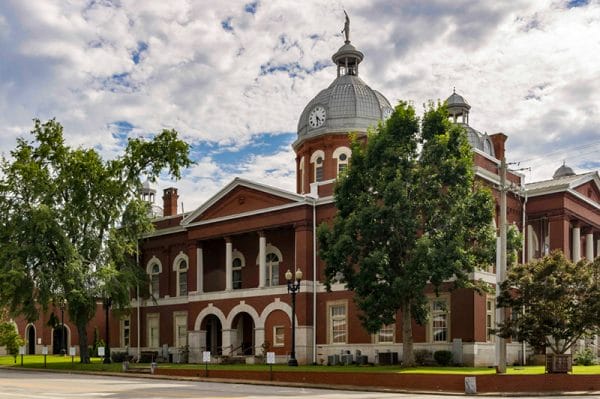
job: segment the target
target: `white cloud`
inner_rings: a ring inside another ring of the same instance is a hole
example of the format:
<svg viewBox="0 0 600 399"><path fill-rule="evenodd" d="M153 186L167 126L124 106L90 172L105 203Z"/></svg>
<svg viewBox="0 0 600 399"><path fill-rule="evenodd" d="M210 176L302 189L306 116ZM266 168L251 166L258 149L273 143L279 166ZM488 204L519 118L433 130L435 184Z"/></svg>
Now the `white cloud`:
<svg viewBox="0 0 600 399"><path fill-rule="evenodd" d="M133 136L146 135L174 127L191 143L211 143L225 151L247 151L257 134L296 132L297 119L306 103L336 77L329 58L342 44L343 2L298 1L260 1L254 14L245 11L246 1L215 2L99 1L87 4L45 0L46 1L0 3L0 122L0 152L7 153L14 145L16 136L31 130L31 119L56 117L64 126L70 145L102 146L105 156L114 156L119 150L112 123L124 120L134 126ZM597 95L600 91L600 3L594 1L584 7L567 8L564 1L548 0L503 2L441 1L386 1L356 0L343 3L351 18L351 40L365 55L360 75L373 88L382 92L392 103L403 98L418 104L450 95L453 86L471 102L471 124L480 131L507 133L509 161L534 160L528 180L548 178L564 160L578 172L595 166L600 150L600 115ZM294 152L288 147L274 153L243 157L235 167L222 167L213 154L203 154L184 180L176 183L186 203L198 204L239 174L294 191ZM330 66L312 71L320 63ZM587 152L577 148L588 143Z"/></svg>

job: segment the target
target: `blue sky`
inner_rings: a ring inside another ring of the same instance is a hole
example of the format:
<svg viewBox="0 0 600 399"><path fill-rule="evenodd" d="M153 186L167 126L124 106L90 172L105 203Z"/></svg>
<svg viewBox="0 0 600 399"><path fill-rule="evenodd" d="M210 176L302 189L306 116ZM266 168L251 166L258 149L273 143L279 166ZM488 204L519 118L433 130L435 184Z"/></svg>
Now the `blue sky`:
<svg viewBox="0 0 600 399"><path fill-rule="evenodd" d="M351 17L351 42L366 55L360 71L363 80L394 103L401 99L413 101L420 113L426 100L446 99L453 87L471 103L470 125L483 132L508 134L508 162L519 162L527 181L546 180L563 161L580 173L600 168L600 0L527 0L475 2L469 0L399 1L370 0L332 1L231 1L225 2L103 0L72 2L41 0L34 2L11 0L0 2L0 150L5 155L15 146L15 139L31 130L33 118L48 119L54 117L63 124L69 145L94 146L108 159L120 153L128 137L149 137L165 128L175 128L192 146L192 156L197 162L180 181L159 180L157 189L177 185L186 210L194 209L235 177L239 176L294 191L295 159L291 146L296 134L297 120L307 102L336 78L331 56L343 43L344 7Z"/></svg>

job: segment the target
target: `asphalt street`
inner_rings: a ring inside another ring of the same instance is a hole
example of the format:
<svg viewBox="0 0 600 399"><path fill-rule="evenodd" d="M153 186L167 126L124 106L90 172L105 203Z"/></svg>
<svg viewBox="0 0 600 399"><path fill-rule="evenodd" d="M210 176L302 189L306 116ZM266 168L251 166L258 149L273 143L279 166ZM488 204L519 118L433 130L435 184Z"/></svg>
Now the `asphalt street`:
<svg viewBox="0 0 600 399"><path fill-rule="evenodd" d="M422 398L435 399L448 398L447 395L406 394L319 389L296 387L254 385L195 381L183 381L159 379L59 373L13 370L0 370L0 399L75 399L79 398L94 399L99 398L108 399L112 398L127 399L158 399L177 398L181 399L212 398L243 398L250 399L279 398L294 399L299 398L350 399L393 399ZM586 398L600 399L600 396L587 396Z"/></svg>

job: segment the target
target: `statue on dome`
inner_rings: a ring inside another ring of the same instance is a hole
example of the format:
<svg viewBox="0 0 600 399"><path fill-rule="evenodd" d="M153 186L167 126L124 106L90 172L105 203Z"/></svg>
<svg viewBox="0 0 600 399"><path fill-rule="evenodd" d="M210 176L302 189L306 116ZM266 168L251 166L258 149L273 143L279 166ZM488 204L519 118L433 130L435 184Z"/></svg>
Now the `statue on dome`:
<svg viewBox="0 0 600 399"><path fill-rule="evenodd" d="M349 34L350 36L350 23L348 15L344 9L345 19L345 21L343 30L340 32L345 34L345 43L350 43Z"/></svg>

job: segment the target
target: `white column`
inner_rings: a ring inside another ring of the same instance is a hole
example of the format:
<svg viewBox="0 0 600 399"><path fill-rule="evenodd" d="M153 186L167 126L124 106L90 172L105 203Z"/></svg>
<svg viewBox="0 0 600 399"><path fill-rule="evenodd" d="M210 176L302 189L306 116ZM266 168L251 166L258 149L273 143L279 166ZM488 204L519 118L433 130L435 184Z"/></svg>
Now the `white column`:
<svg viewBox="0 0 600 399"><path fill-rule="evenodd" d="M572 259L575 263L581 259L581 248L580 231L580 227L573 227L572 236L573 247L572 248Z"/></svg>
<svg viewBox="0 0 600 399"><path fill-rule="evenodd" d="M534 243L534 233L533 228L531 225L527 225L527 240L526 244L527 256L527 260L528 262L532 260L533 260L535 252Z"/></svg>
<svg viewBox="0 0 600 399"><path fill-rule="evenodd" d="M590 233L586 234L586 257L588 261L592 261L594 258L594 240L593 233Z"/></svg>
<svg viewBox="0 0 600 399"><path fill-rule="evenodd" d="M259 288L264 288L266 285L266 238L264 234L260 232L259 241Z"/></svg>
<svg viewBox="0 0 600 399"><path fill-rule="evenodd" d="M227 291L231 291L232 289L232 244L230 240L231 239L226 239L226 254L225 258L226 266L225 270L226 276L226 285L225 290Z"/></svg>
<svg viewBox="0 0 600 399"><path fill-rule="evenodd" d="M197 285L197 292L199 293L203 293L203 248L199 246L196 249L197 269L197 273L196 277L197 281L196 287Z"/></svg>
<svg viewBox="0 0 600 399"><path fill-rule="evenodd" d="M262 328L258 327L254 329L254 354L257 355L261 355L263 351L262 347L265 341L265 332L264 328Z"/></svg>
<svg viewBox="0 0 600 399"><path fill-rule="evenodd" d="M235 340L235 336L236 330L226 329L222 329L222 349L223 355L230 356L231 352L234 347L233 346Z"/></svg>

